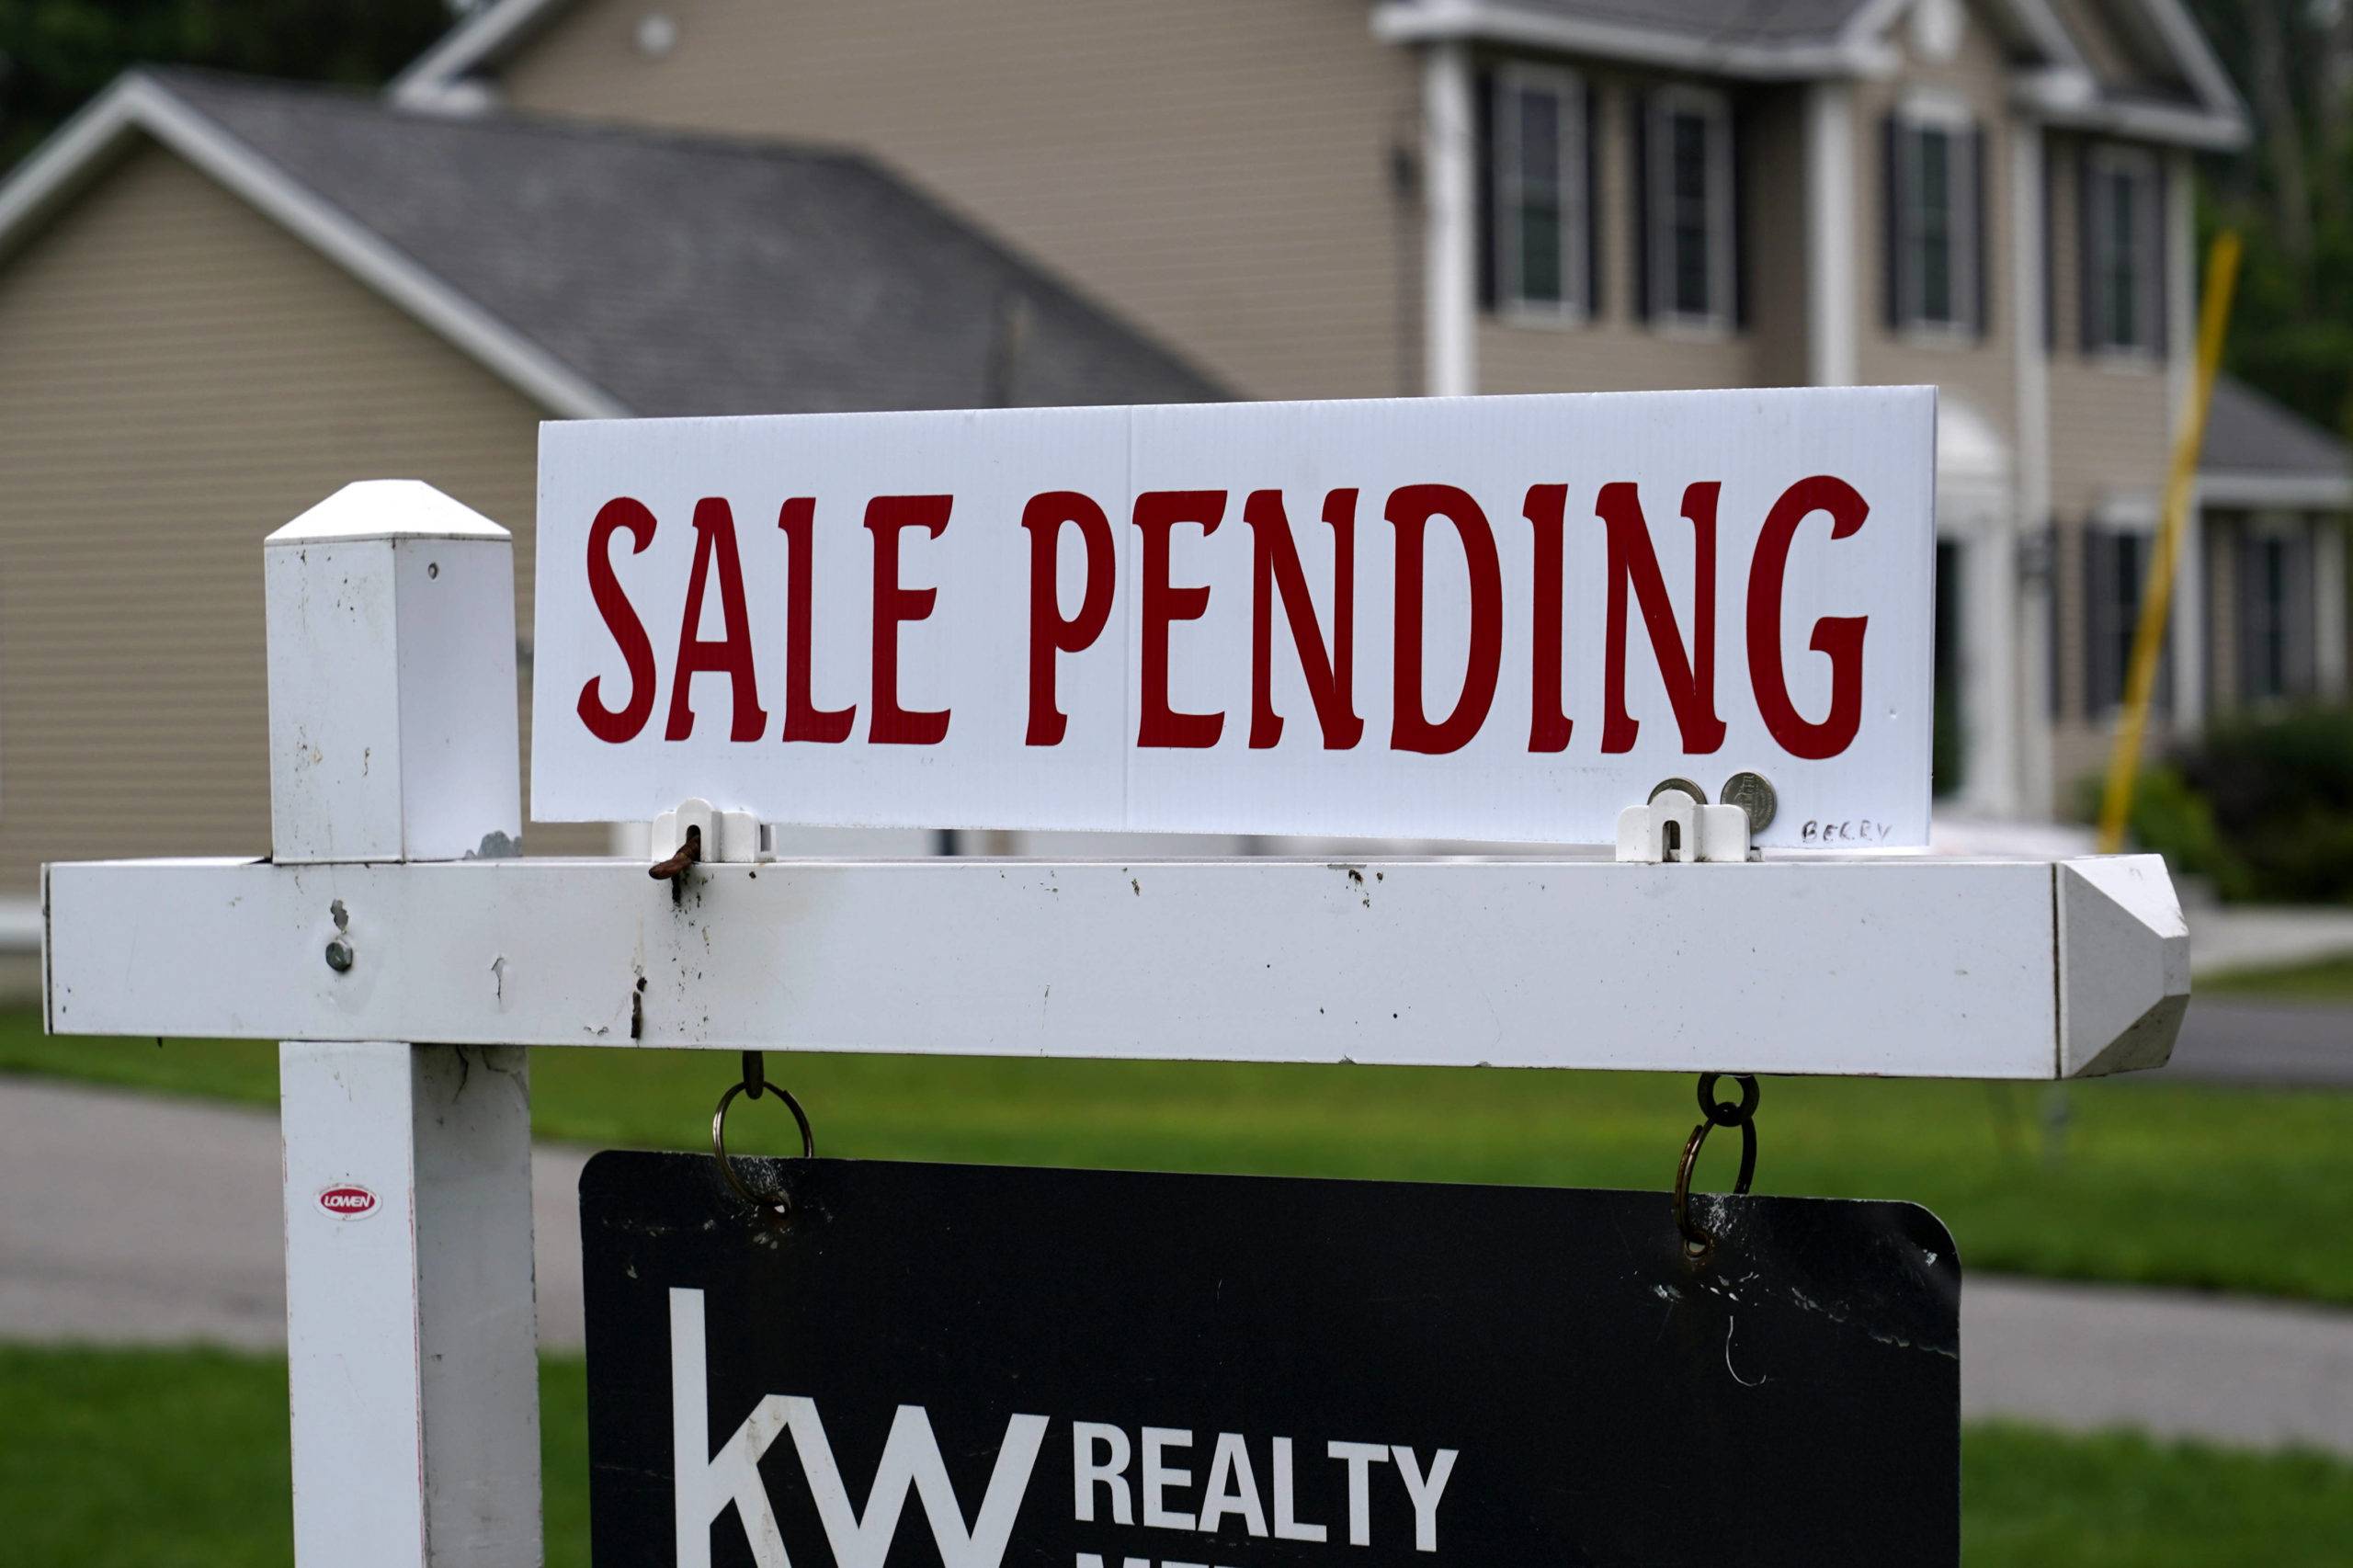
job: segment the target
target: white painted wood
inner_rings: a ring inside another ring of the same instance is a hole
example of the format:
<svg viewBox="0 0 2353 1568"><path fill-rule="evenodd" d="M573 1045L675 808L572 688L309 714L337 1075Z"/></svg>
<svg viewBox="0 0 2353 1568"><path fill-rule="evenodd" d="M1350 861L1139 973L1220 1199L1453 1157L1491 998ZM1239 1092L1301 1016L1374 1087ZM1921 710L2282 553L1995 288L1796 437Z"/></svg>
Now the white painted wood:
<svg viewBox="0 0 2353 1568"><path fill-rule="evenodd" d="M280 1046L296 1561L306 1568L415 1568L539 1562L540 1481L526 1052L513 1049L297 1041ZM364 1212L328 1209L321 1195L358 1188L376 1199Z"/></svg>
<svg viewBox="0 0 2353 1568"><path fill-rule="evenodd" d="M2190 995L2189 934L2160 856L2085 858L2058 865L2057 906L2062 951L2081 952L2085 960L2065 965L2061 975L2061 1074L2069 1078L2159 1067L2168 1059Z"/></svg>
<svg viewBox="0 0 2353 1568"><path fill-rule="evenodd" d="M273 853L281 862L432 858L512 853L521 833L511 541L504 529L415 481L353 483L271 535L264 551L268 645Z"/></svg>
<svg viewBox="0 0 2353 1568"><path fill-rule="evenodd" d="M280 1043L296 1559L301 1568L457 1568L457 1564L538 1562L540 1545L528 1078L523 1051L490 1043L411 1045L432 1031L343 1033L298 1028L268 1030ZM266 546L274 871L330 880L364 861L384 877L417 876L430 861L514 855L520 827L512 547L506 531L421 483L352 484L272 535ZM302 935L307 970L364 994L410 934L333 899ZM227 989L267 984L254 954L222 952Z"/></svg>
<svg viewBox="0 0 2353 1568"><path fill-rule="evenodd" d="M2068 1070L2091 1070L2108 1045L2137 1028L2132 1066L2161 1058L2174 1027L2178 914L2157 858L2062 863L2101 890L2128 873L2135 918L2107 918L2100 900L2056 931L2052 863L1859 857L1655 867L1603 860L1233 860L1060 863L974 859L703 866L679 901L632 862L529 860L407 866L279 867L226 861L57 865L49 869L50 1026L55 1033L367 1039L404 1036L479 1043L795 1049L1116 1058L1439 1063L2047 1079L2061 1073L2058 997L2072 983ZM336 900L347 909L358 961L339 975L318 958Z"/></svg>
<svg viewBox="0 0 2353 1568"><path fill-rule="evenodd" d="M1865 387L551 423L541 433L532 802L540 820L647 820L689 798L798 825L1347 835L1610 845L1618 812L1665 778L1763 773L1781 803L1760 845L1801 848L1806 822L1871 819L1883 846L1925 845L1928 820L1936 389ZM1338 540L1352 540L1347 699L1319 676L1340 620ZM1295 548L1294 621L1257 556L1267 540ZM1613 580L1650 585L1612 615Z"/></svg>

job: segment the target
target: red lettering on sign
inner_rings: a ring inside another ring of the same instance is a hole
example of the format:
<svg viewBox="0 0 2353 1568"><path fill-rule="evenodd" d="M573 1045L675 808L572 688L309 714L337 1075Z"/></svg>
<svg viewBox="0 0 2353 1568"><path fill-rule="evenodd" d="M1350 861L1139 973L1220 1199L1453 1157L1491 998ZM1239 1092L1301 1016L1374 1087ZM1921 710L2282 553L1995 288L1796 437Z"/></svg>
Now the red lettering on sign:
<svg viewBox="0 0 2353 1568"><path fill-rule="evenodd" d="M1325 497L1323 519L1334 531L1334 626L1329 650L1323 640L1279 491L1269 489L1254 492L1245 502L1245 519L1253 530L1254 578L1252 643L1253 704L1249 747L1262 750L1279 744L1285 721L1272 707L1272 601L1279 587L1290 635L1322 729L1324 750L1350 749L1358 744L1364 727L1352 704L1356 488L1334 489Z"/></svg>
<svg viewBox="0 0 2353 1568"><path fill-rule="evenodd" d="M1115 589L1115 544L1107 516L1100 506L1085 494L1068 491L1040 494L1026 505L1021 526L1030 533L1031 551L1029 676L1029 706L1026 744L1037 747L1061 744L1068 720L1057 708L1055 691L1057 654L1083 651L1094 642L1107 625ZM1067 619L1062 615L1058 589L1058 547L1064 525L1077 526L1086 555L1086 576L1078 613Z"/></svg>
<svg viewBox="0 0 2353 1568"><path fill-rule="evenodd" d="M745 595L732 509L724 498L708 497L697 502L692 519L698 540L688 583L665 740L676 741L689 738L695 721L690 700L691 677L699 673L722 674L730 678L733 706L730 739L734 742L756 741L764 734L767 715L759 706ZM719 576L723 635L714 641L699 637L707 577L715 563Z"/></svg>
<svg viewBox="0 0 2353 1568"><path fill-rule="evenodd" d="M1475 501L1457 486L1417 483L1398 488L1390 496L1384 515L1396 530L1392 750L1435 755L1458 751L1475 735L1490 710L1500 670L1502 592L1499 561L1490 524ZM1440 517L1453 525L1463 544L1469 573L1471 620L1464 687L1446 720L1432 723L1423 704L1425 540L1427 523Z"/></svg>
<svg viewBox="0 0 2353 1568"><path fill-rule="evenodd" d="M1214 746L1222 732L1223 713L1180 712L1171 708L1168 683L1170 631L1173 621L1199 619L1206 610L1211 590L1205 586L1173 586L1170 582L1171 534L1177 524L1199 525L1204 539L1216 531L1226 506L1225 490L1146 492L1135 499L1132 522L1142 532L1142 548L1141 599L1142 654L1139 746L1197 748Z"/></svg>
<svg viewBox="0 0 2353 1568"><path fill-rule="evenodd" d="M786 534L788 552L788 589L787 706L781 741L839 744L848 739L856 713L855 704L833 710L816 708L813 695L813 496L788 499L779 510L779 528Z"/></svg>
<svg viewBox="0 0 2353 1568"><path fill-rule="evenodd" d="M868 506L863 525L873 534L874 568L872 619L872 710L868 739L874 744L937 744L946 737L951 710L907 710L898 701L898 628L903 623L929 618L937 599L937 588L904 588L899 580L900 532L918 527L936 539L947 527L953 498L949 494L877 496Z"/></svg>
<svg viewBox="0 0 2353 1568"><path fill-rule="evenodd" d="M1713 709L1716 508L1720 485L1714 482L1694 483L1684 491L1683 512L1695 529L1694 630L1688 656L1670 602L1635 484L1620 481L1601 487L1596 511L1608 530L1608 586L1605 642L1605 710L1601 751L1607 755L1632 749L1640 725L1626 710L1624 697L1627 634L1627 587L1631 580L1688 755L1711 755L1722 745L1726 727Z"/></svg>
<svg viewBox="0 0 2353 1568"><path fill-rule="evenodd" d="M621 653L630 681L630 696L619 710L608 709L601 699L602 676L592 676L583 685L576 708L586 729L600 741L617 744L634 739L650 717L654 699L655 669L650 639L620 585L610 558L610 540L616 531L629 534L632 554L641 553L651 544L657 524L650 510L632 497L616 497L601 506L587 535L586 565L593 602Z"/></svg>
<svg viewBox="0 0 2353 1568"><path fill-rule="evenodd" d="M1762 528L1749 575L1747 608L1747 647L1752 683L1760 713L1774 740L1792 756L1817 761L1839 755L1856 738L1861 717L1862 651L1869 617L1821 618L1813 629L1808 647L1832 660L1832 699L1828 714L1821 723L1810 723L1797 712L1788 691L1782 650L1781 618L1788 556L1798 528L1816 511L1830 515L1833 540L1849 537L1862 526L1870 512L1867 502L1849 483L1834 476L1819 475L1796 482L1775 502Z"/></svg>
<svg viewBox="0 0 2353 1568"><path fill-rule="evenodd" d="M1565 484L1533 484L1527 494L1523 511L1533 530L1531 716L1529 749L1531 753L1558 753L1567 748L1574 723L1565 714L1563 697Z"/></svg>

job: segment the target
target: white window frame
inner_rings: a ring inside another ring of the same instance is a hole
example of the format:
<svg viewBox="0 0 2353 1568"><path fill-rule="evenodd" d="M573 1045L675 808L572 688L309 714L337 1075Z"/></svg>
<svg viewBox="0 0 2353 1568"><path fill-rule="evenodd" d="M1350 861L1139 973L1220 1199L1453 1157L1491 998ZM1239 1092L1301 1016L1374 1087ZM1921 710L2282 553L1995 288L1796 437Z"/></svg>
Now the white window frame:
<svg viewBox="0 0 2353 1568"><path fill-rule="evenodd" d="M1733 155L1729 99L1720 91L1679 84L1659 88L1651 95L1646 136L1648 234L1650 312L1654 324L1711 335L1728 332L1733 324L1736 257L1733 249ZM1704 312L1680 310L1673 290L1677 273L1673 129L1676 119L1687 116L1701 119L1707 126L1707 213L1709 302Z"/></svg>
<svg viewBox="0 0 2353 1568"><path fill-rule="evenodd" d="M1584 321L1591 291L1589 282L1591 199L1588 182L1586 84L1577 73L1559 68L1510 62L1496 70L1491 114L1494 267L1495 296L1498 313L1554 323ZM1525 94L1550 94L1558 105L1557 193L1561 216L1561 297L1558 301L1527 299L1519 273L1521 258L1518 99Z"/></svg>
<svg viewBox="0 0 2353 1568"><path fill-rule="evenodd" d="M1910 209L1896 215L1904 315L1899 326L1906 335L1929 341L1974 340L1982 329L1979 315L1978 170L1974 165L1979 152L1978 119L1966 101L1942 97L1915 96L1898 105L1898 156L1907 161L1901 184ZM1933 319L1925 314L1925 279L1920 241L1924 212L1920 137L1928 131L1945 135L1949 145L1948 188L1951 206L1947 227L1952 312L1949 319Z"/></svg>
<svg viewBox="0 0 2353 1568"><path fill-rule="evenodd" d="M2085 167L2097 190L2077 204L2092 218L2092 232L2078 237L2089 252L2091 286L2080 306L2097 324L2091 337L2095 353L2137 363L2155 358L2160 338L2157 312L2164 308L2165 296L2161 274L2164 251L2164 182L2162 167L2154 151L2104 143L2090 150ZM2133 286L2139 300L2135 316L2139 337L2132 343L2118 343L2109 338L2109 290L2115 244L2106 199L2109 182L2119 175L2132 179L2141 189Z"/></svg>

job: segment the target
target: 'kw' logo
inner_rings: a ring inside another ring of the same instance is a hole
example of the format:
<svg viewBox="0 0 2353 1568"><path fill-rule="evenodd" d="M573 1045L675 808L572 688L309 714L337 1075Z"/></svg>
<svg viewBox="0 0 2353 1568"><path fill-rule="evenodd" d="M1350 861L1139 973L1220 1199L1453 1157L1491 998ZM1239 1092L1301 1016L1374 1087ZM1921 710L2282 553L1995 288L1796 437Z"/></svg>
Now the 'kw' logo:
<svg viewBox="0 0 2353 1568"><path fill-rule="evenodd" d="M674 1287L669 1292L672 1350L676 1551L677 1568L710 1568L711 1525L731 1502L735 1506L758 1568L791 1568L774 1511L756 1466L778 1437L790 1430L837 1568L881 1568L911 1488L919 1498L946 1568L998 1568L1050 1421L1040 1415L1012 1415L979 1512L968 1528L925 1409L911 1404L898 1407L862 1517L852 1505L813 1401L803 1397L767 1394L717 1454L706 1458L709 1430L704 1292Z"/></svg>

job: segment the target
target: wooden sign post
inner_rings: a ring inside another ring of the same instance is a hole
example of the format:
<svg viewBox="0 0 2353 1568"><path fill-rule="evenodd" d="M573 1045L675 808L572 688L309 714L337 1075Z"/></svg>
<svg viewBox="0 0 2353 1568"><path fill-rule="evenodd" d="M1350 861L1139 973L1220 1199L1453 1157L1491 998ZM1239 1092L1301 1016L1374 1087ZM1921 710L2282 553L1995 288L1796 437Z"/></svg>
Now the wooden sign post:
<svg viewBox="0 0 2353 1568"><path fill-rule="evenodd" d="M2155 857L2039 862L1777 854L1686 863L1693 802L1644 803L1654 777L1733 765L1770 775L1799 825L1870 819L1892 845L1925 837L1928 457L1923 400L1823 392L1686 400L1506 400L1483 437L1480 403L1337 406L1324 446L1315 409L1064 412L1126 435L1067 445L1040 415L924 415L922 425L784 421L550 429L542 507L537 787L551 815L634 814L712 829L676 893L631 861L520 859L511 550L504 531L420 484L351 485L267 540L272 858L45 867L47 1022L53 1033L280 1039L297 1548L303 1568L537 1562L539 1502L526 1046L563 1044L2058 1078L2161 1064L2188 999L2186 932ZM763 862L753 818L1347 831L1605 840L1635 808L1634 858ZM1449 749L1417 750L1483 681L1483 537L1512 606L1485 717ZM1346 662L1334 589L1341 493L1356 506L1355 685L1346 704L1306 645ZM1781 699L1809 725L1858 703L1849 749L1816 759L1774 737ZM1434 518L1454 552L1403 593L1398 542ZM1227 713L1208 745L1139 744L1164 697L1164 715ZM1711 636L1725 749L1691 719ZM1276 491L1301 560L1255 565L1268 528ZM1786 546L1792 589L1768 616L1750 585ZM1254 699L1252 617L1288 651ZM1630 643L1616 695L1641 733L1612 750L1612 642ZM926 511L873 513L874 496L954 496L940 529ZM907 727L943 708L955 717L935 747ZM1345 705L1363 722L1362 753L1336 745ZM1722 626L1692 617L1712 571ZM1561 574L1562 626L1548 619L1544 569ZM1211 539L1206 492L1222 486L1228 520ZM1803 847L1781 822L1756 836Z"/></svg>

